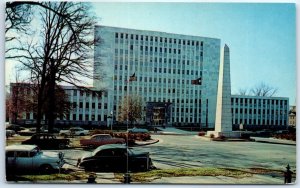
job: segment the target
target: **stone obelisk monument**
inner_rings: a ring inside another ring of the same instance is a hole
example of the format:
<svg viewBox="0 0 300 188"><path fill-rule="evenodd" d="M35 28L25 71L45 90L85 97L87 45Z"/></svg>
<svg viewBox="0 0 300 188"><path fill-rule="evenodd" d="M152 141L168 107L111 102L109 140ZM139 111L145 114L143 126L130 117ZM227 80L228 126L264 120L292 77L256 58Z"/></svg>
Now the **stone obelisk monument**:
<svg viewBox="0 0 300 188"><path fill-rule="evenodd" d="M215 131L208 131L207 134L209 137L212 133L216 137L218 137L222 135L226 137L235 137L239 136L234 133L236 132L232 132L232 123L231 102L231 90L230 69L230 53L229 48L225 43L225 45L221 52L221 59L219 71L219 79L218 84L217 101L216 112L215 127Z"/></svg>

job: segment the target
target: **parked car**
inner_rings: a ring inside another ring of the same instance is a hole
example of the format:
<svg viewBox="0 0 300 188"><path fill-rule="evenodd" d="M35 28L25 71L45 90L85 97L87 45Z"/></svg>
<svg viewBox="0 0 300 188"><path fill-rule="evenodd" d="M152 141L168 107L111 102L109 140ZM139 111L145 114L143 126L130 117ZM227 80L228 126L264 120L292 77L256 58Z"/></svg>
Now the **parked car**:
<svg viewBox="0 0 300 188"><path fill-rule="evenodd" d="M135 128L129 129L128 128L128 133L148 133L150 132L146 129L140 128L133 127Z"/></svg>
<svg viewBox="0 0 300 188"><path fill-rule="evenodd" d="M56 138L56 136L52 134L46 133L36 133L38 134L34 134L31 138L26 140L21 143L24 144L32 144L36 145L42 149L63 149L67 147L69 145L70 141L69 139L61 138Z"/></svg>
<svg viewBox="0 0 300 188"><path fill-rule="evenodd" d="M11 124L6 126L6 130L12 130L16 132L17 133L20 131L27 129L18 125L12 124Z"/></svg>
<svg viewBox="0 0 300 188"><path fill-rule="evenodd" d="M127 162L128 164L128 171L145 171L150 170L153 166L152 161L149 155L149 152L138 152L124 145L118 144L110 144L106 145L100 146L94 150L91 154L84 156L78 160L78 166L88 171L111 172L127 172Z"/></svg>
<svg viewBox="0 0 300 188"><path fill-rule="evenodd" d="M61 130L57 128L53 128L52 131L52 133L59 133L60 131ZM42 131L48 133L49 132L48 129L44 129L46 130Z"/></svg>
<svg viewBox="0 0 300 188"><path fill-rule="evenodd" d="M86 139L82 139L80 140L80 144L81 146L85 146L91 148L95 148L102 145L109 144L123 144L125 143L125 139L121 138L113 138L111 135L107 134L96 134L91 137L92 138Z"/></svg>
<svg viewBox="0 0 300 188"><path fill-rule="evenodd" d="M15 133L15 131L13 130L6 130L6 137L12 137Z"/></svg>
<svg viewBox="0 0 300 188"><path fill-rule="evenodd" d="M27 128L29 129L25 129L18 132L19 135L24 136L33 136L31 135L36 134L36 128Z"/></svg>
<svg viewBox="0 0 300 188"><path fill-rule="evenodd" d="M74 128L70 128L69 130L60 130L59 135L62 136L82 136L89 135L89 131L84 129L80 127L72 127Z"/></svg>
<svg viewBox="0 0 300 188"><path fill-rule="evenodd" d="M9 145L11 146L6 146L6 169L8 173L9 174L14 173L12 174L19 173L30 173L34 172L45 173L53 173L55 169L56 170L59 170L64 164L64 162L63 153L59 152L45 152L41 151L39 147L35 145Z"/></svg>

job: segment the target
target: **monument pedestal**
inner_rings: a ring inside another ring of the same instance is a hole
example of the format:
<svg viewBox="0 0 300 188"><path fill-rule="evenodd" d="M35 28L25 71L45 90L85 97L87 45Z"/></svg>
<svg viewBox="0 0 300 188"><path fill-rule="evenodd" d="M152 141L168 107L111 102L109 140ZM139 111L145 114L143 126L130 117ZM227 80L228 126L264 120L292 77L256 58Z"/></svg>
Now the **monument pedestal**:
<svg viewBox="0 0 300 188"><path fill-rule="evenodd" d="M215 131L207 131L207 132L206 136L211 137L209 136L213 134L215 138L217 138L221 136L224 136L226 138L241 138L241 136L242 132L240 131L228 131L224 132L226 131L221 132Z"/></svg>

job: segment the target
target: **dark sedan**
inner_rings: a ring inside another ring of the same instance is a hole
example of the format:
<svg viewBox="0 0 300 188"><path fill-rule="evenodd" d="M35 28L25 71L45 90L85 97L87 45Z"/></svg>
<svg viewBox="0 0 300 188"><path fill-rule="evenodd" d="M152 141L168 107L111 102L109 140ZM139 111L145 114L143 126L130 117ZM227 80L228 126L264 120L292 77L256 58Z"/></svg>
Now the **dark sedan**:
<svg viewBox="0 0 300 188"><path fill-rule="evenodd" d="M67 147L69 145L70 141L69 139L59 138L58 138L54 135L47 133L36 133L38 134L34 134L31 138L26 140L21 143L24 144L28 144L33 145L33 144L38 146L43 149L63 149Z"/></svg>
<svg viewBox="0 0 300 188"><path fill-rule="evenodd" d="M109 172L118 172L135 171L145 171L149 170L153 167L151 159L149 156L149 152L137 152L129 148L125 145L115 144L110 144L106 145L100 146L89 155L81 158L82 159L78 159L78 166L88 171Z"/></svg>

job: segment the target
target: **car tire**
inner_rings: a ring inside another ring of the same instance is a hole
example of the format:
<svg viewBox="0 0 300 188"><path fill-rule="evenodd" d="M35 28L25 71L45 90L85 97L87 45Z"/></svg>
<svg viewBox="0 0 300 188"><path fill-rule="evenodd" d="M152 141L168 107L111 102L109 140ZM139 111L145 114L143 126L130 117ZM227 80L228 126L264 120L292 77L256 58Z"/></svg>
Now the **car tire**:
<svg viewBox="0 0 300 188"><path fill-rule="evenodd" d="M64 143L59 143L58 148L61 149L65 149L66 148L66 144Z"/></svg>
<svg viewBox="0 0 300 188"><path fill-rule="evenodd" d="M82 133L80 133L79 136L84 136L84 134Z"/></svg>
<svg viewBox="0 0 300 188"><path fill-rule="evenodd" d="M51 165L47 164L44 164L40 166L39 171L41 174L49 174L53 172L53 169Z"/></svg>

